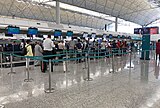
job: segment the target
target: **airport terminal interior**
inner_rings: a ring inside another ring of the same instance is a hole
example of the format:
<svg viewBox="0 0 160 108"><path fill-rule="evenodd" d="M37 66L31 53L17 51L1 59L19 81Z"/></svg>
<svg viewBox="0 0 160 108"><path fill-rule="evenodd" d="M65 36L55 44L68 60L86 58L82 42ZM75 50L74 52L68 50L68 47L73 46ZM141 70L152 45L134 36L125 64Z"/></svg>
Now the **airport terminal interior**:
<svg viewBox="0 0 160 108"><path fill-rule="evenodd" d="M160 0L0 0L0 108L160 108L160 52L160 36L159 32L160 20Z"/></svg>

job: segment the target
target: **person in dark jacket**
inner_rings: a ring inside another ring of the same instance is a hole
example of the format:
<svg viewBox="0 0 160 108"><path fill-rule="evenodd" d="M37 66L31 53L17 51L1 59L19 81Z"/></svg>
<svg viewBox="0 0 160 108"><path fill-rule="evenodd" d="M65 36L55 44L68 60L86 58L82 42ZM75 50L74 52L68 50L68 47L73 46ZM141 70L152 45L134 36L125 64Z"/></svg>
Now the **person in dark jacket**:
<svg viewBox="0 0 160 108"><path fill-rule="evenodd" d="M75 46L76 49L78 54L77 53L77 58L81 57L81 54L79 53L82 53L82 44L79 38L78 41L78 42ZM81 59L79 59L76 61L80 63L81 61Z"/></svg>

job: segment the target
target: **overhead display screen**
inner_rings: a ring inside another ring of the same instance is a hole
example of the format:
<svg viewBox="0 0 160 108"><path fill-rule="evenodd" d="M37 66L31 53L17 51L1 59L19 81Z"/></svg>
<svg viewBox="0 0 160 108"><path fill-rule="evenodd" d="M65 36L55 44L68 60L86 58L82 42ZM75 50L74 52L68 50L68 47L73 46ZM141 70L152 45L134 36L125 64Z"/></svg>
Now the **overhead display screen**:
<svg viewBox="0 0 160 108"><path fill-rule="evenodd" d="M38 29L36 28L28 28L28 34L31 35L37 35L38 33Z"/></svg>
<svg viewBox="0 0 160 108"><path fill-rule="evenodd" d="M150 34L159 34L159 27L151 27L150 30Z"/></svg>
<svg viewBox="0 0 160 108"><path fill-rule="evenodd" d="M54 34L55 37L62 36L62 31L60 30L56 30L55 29Z"/></svg>
<svg viewBox="0 0 160 108"><path fill-rule="evenodd" d="M142 28L135 28L134 30L134 34L143 34L143 32Z"/></svg>
<svg viewBox="0 0 160 108"><path fill-rule="evenodd" d="M18 27L16 27L8 26L8 34L19 34L20 32L20 28Z"/></svg>
<svg viewBox="0 0 160 108"><path fill-rule="evenodd" d="M67 31L66 37L67 36L71 36L69 37L73 36L73 31Z"/></svg>
<svg viewBox="0 0 160 108"><path fill-rule="evenodd" d="M159 34L159 27L147 27L143 28L135 28L134 30L134 34Z"/></svg>

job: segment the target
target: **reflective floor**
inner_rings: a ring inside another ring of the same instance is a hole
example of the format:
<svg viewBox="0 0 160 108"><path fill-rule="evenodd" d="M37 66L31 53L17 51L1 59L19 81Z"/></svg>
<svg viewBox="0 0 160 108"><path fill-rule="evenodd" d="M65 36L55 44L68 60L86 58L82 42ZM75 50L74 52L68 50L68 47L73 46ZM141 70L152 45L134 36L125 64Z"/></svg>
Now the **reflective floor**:
<svg viewBox="0 0 160 108"><path fill-rule="evenodd" d="M114 59L110 59L90 60L90 77L93 78L93 81L86 81L83 79L87 78L87 69L82 69L87 67L85 62L77 64L73 61L68 63L68 68L69 72L64 73L62 64L54 66L54 71L51 75L51 80L52 84L51 86L55 89L53 93L48 94L43 91L48 88L48 73L40 73L40 67L35 67L30 70L30 77L34 80L31 82L23 82L27 78L27 74L24 67L17 67L13 69L17 74L8 74L10 71L10 69L1 69L0 74L0 105L4 105L7 108L160 108L160 86L159 67L159 63L152 59L148 61L139 60L139 55L132 56L131 66L135 68L128 69L128 66L130 66L129 59L129 55L121 57L115 57Z"/></svg>

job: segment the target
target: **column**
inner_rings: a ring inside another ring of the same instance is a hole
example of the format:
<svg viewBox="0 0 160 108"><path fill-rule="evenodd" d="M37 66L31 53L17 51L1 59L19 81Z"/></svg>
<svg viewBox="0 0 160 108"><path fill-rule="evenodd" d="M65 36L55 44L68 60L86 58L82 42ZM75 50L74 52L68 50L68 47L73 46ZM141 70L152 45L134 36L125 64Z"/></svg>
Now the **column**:
<svg viewBox="0 0 160 108"><path fill-rule="evenodd" d="M59 0L56 0L56 24L60 24L60 5Z"/></svg>
<svg viewBox="0 0 160 108"><path fill-rule="evenodd" d="M117 32L118 28L118 17L116 17L115 20L115 32Z"/></svg>

